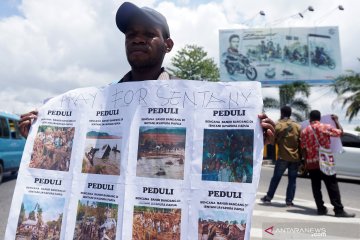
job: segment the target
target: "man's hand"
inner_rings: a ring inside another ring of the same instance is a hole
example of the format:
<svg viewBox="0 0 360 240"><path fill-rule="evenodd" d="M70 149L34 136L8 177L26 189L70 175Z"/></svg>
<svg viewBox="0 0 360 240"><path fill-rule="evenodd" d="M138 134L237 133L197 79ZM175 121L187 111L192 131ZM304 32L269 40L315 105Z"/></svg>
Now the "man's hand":
<svg viewBox="0 0 360 240"><path fill-rule="evenodd" d="M263 113L264 114L259 114L258 116L260 120L261 127L263 128L264 140L264 144L272 144L274 143L275 133L275 124L271 119L267 117L267 115Z"/></svg>
<svg viewBox="0 0 360 240"><path fill-rule="evenodd" d="M31 125L37 118L38 112L37 110L33 110L33 111L27 113L20 116L19 127L20 133L23 137L27 138Z"/></svg>
<svg viewBox="0 0 360 240"><path fill-rule="evenodd" d="M331 117L334 121L337 129L341 130L341 135L343 135L343 129L338 119L338 116L334 114L331 114Z"/></svg>
<svg viewBox="0 0 360 240"><path fill-rule="evenodd" d="M338 116L334 114L331 114L331 118L336 122L338 121Z"/></svg>

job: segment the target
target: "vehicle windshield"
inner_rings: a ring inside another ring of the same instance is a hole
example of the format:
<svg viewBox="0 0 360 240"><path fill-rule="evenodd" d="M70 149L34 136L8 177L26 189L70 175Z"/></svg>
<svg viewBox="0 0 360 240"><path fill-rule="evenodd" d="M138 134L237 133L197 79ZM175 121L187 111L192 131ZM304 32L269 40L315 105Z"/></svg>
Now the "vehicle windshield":
<svg viewBox="0 0 360 240"><path fill-rule="evenodd" d="M360 137L350 133L346 133L346 131L341 138L342 143L343 147L351 147L360 148Z"/></svg>

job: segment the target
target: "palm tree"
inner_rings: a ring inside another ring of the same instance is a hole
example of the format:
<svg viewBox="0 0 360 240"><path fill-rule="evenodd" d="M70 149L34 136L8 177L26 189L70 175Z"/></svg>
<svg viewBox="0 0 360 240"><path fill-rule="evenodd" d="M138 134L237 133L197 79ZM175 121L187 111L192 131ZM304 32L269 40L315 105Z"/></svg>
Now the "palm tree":
<svg viewBox="0 0 360 240"><path fill-rule="evenodd" d="M292 114L296 121L301 121L305 120L308 116L309 111L310 107L306 100L297 97L298 93L308 98L310 94L310 87L307 83L300 81L296 81L289 84L281 85L279 88L279 100L272 98L268 97L264 98L264 109L273 108L279 109L286 105L290 106L293 110Z"/></svg>
<svg viewBox="0 0 360 240"><path fill-rule="evenodd" d="M359 73L351 72L351 73L347 75L343 75L338 77L333 85L334 90L337 94L338 96L336 100L335 101L343 102L342 103L342 107L344 108L347 104L346 113L346 117L349 117L349 121L350 121L359 113L360 107L360 77Z"/></svg>

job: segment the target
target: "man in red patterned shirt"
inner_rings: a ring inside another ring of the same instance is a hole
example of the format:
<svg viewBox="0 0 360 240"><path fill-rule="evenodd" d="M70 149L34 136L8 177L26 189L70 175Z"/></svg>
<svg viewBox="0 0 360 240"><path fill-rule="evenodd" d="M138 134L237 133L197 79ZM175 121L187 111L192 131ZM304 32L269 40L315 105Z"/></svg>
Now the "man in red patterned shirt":
<svg viewBox="0 0 360 240"><path fill-rule="evenodd" d="M313 194L317 208L317 213L320 215L326 215L328 211L324 204L321 191L321 180L323 180L326 186L331 203L334 207L335 217L354 217L356 214L350 214L344 211L344 208L341 202L341 198L336 176L336 174L329 176L320 171L318 150L319 148L318 141L320 145L326 148L330 148L330 137L339 137L344 133L336 115L331 116L337 126L335 128L328 124L320 123L321 113L317 110L310 111L310 125L301 131L301 147L306 160L306 165L310 175Z"/></svg>

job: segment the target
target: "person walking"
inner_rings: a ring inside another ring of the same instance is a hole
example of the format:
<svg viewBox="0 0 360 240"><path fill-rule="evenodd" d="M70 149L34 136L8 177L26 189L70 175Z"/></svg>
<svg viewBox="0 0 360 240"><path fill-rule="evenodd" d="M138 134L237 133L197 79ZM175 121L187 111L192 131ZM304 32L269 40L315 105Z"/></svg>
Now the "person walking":
<svg viewBox="0 0 360 240"><path fill-rule="evenodd" d="M278 158L275 164L274 172L271 180L267 194L260 200L264 203L267 204L271 203L272 198L273 198L279 183L285 170L288 169L288 183L286 193L286 198L285 200L286 206L290 207L294 205L293 200L295 195L296 185L296 180L300 158L300 133L301 129L300 125L296 122L290 119L291 114L292 110L289 106L283 106L280 111L281 115L280 120L276 123L275 130L275 142L278 146Z"/></svg>
<svg viewBox="0 0 360 240"><path fill-rule="evenodd" d="M320 123L321 117L321 113L317 110L310 111L310 125L301 131L301 147L306 160L306 166L309 172L313 194L317 208L317 215L325 215L328 213L328 209L324 205L321 189L321 180L323 180L327 189L330 201L334 208L335 216L338 217L355 217L355 214L351 214L344 211L344 206L342 205L340 193L336 175L326 175L320 170L319 159L319 144L323 147L330 148L330 137L339 137L344 133L336 115L330 115L335 122L336 128L335 128L328 124Z"/></svg>

